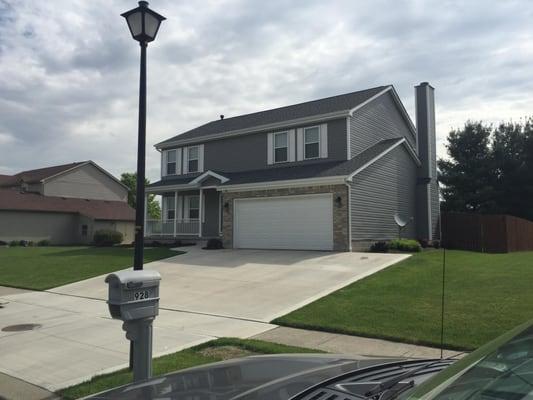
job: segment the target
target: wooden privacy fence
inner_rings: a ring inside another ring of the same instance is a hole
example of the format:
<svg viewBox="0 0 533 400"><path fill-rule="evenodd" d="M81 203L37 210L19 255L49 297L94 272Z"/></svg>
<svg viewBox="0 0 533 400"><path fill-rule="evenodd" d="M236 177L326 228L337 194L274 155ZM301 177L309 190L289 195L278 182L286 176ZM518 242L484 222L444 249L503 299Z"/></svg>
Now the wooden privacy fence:
<svg viewBox="0 0 533 400"><path fill-rule="evenodd" d="M504 253L508 252L533 250L533 222L520 218L508 215L484 215L461 213L442 213L442 244L448 248L494 253Z"/></svg>

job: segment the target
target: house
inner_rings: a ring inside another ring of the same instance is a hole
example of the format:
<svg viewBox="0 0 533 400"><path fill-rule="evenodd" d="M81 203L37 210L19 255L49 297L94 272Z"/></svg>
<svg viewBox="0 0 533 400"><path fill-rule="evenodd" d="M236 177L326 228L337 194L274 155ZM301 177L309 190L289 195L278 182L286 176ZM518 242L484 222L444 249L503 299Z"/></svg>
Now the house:
<svg viewBox="0 0 533 400"><path fill-rule="evenodd" d="M416 87L416 129L393 86L389 85L230 118L220 118L159 143L155 147L161 154L161 180L148 186L147 193L162 196L162 220L146 220L145 235L150 238L221 238L226 248L307 249L344 251L367 248L371 242L399 237L394 215L410 223L402 231L403 237L431 240L438 238L439 202L436 168L434 89L425 81Z"/></svg>
<svg viewBox="0 0 533 400"><path fill-rule="evenodd" d="M123 233L125 242L133 242L135 211L127 204L128 188L113 176L92 161L85 161L20 172L12 176L0 174L0 240L7 242L14 240L40 241L47 240L54 244L75 244L92 242L94 231L101 229L113 229Z"/></svg>

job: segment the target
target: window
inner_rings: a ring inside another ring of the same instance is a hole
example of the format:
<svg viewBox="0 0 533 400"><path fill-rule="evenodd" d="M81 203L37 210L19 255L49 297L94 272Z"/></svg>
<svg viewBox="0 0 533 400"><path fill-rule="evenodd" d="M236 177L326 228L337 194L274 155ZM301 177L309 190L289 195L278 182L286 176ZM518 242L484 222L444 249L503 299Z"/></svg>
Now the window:
<svg viewBox="0 0 533 400"><path fill-rule="evenodd" d="M199 219L199 196L192 196L188 197L188 218L191 219Z"/></svg>
<svg viewBox="0 0 533 400"><path fill-rule="evenodd" d="M165 197L165 219L168 220L174 220L175 218L175 201L174 197Z"/></svg>
<svg viewBox="0 0 533 400"><path fill-rule="evenodd" d="M88 225L85 225L85 224L81 226L81 234L84 238L85 237L88 235Z"/></svg>
<svg viewBox="0 0 533 400"><path fill-rule="evenodd" d="M319 127L304 128L304 159L309 159L318 158L320 154L320 134Z"/></svg>
<svg viewBox="0 0 533 400"><path fill-rule="evenodd" d="M195 147L190 147L187 149L188 153L188 171L189 173L194 172L198 172L199 160L199 147L197 146L193 146Z"/></svg>
<svg viewBox="0 0 533 400"><path fill-rule="evenodd" d="M288 161L288 132L282 132L274 134L274 139L273 143L274 147L274 163L284 162Z"/></svg>
<svg viewBox="0 0 533 400"><path fill-rule="evenodd" d="M176 150L170 150L166 152L166 175L175 175L176 173Z"/></svg>

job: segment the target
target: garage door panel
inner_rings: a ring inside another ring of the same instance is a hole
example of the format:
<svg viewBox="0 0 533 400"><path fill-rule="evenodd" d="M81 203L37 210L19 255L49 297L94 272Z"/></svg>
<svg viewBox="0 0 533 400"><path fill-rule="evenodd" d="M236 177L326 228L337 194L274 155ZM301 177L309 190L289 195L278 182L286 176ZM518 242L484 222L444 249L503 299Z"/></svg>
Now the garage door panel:
<svg viewBox="0 0 533 400"><path fill-rule="evenodd" d="M234 247L239 248L305 249L331 250L333 246L332 197L329 193L325 195L298 196L252 199L238 199L235 203L234 235L235 233Z"/></svg>

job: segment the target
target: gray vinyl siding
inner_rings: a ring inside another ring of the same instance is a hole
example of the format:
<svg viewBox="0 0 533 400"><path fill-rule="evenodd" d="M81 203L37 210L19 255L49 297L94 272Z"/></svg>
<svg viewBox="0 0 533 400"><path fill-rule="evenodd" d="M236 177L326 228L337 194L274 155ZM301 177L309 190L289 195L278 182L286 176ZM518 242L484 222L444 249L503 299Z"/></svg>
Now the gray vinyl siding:
<svg viewBox="0 0 533 400"><path fill-rule="evenodd" d="M219 236L219 220L220 206L219 199L220 193L213 189L204 191L205 207L205 221L202 228L202 236L207 237L215 237Z"/></svg>
<svg viewBox="0 0 533 400"><path fill-rule="evenodd" d="M127 189L91 164L87 164L70 172L58 176L49 180L44 183L43 194L47 196L52 196L89 199L95 199L113 201L126 201L128 192Z"/></svg>
<svg viewBox="0 0 533 400"><path fill-rule="evenodd" d="M398 237L398 228L394 221L393 215L398 212L403 218L416 218L415 190L416 184L416 165L404 146L400 145L396 148L354 177L351 187L351 224L353 241L369 241L386 240ZM402 232L403 237L416 238L416 224L413 220Z"/></svg>
<svg viewBox="0 0 533 400"><path fill-rule="evenodd" d="M234 172L254 170L269 168L286 167L292 165L299 165L324 161L341 160L347 160L347 144L346 119L343 118L334 120L327 121L328 129L328 159L321 159L281 163L273 165L268 165L267 160L267 135L274 131L268 131L225 138L216 140L208 141L204 143L204 171L210 170L218 172ZM289 129L296 129L300 127L313 126L320 124L320 122L300 126L281 129L276 129L276 132L285 131ZM174 176L161 177L163 179L175 176ZM296 140L296 146L298 146L297 139Z"/></svg>
<svg viewBox="0 0 533 400"><path fill-rule="evenodd" d="M414 149L416 149L416 141L391 94L386 93L367 104L360 109L356 111L350 119L350 149L352 157L369 147L384 139L403 137L407 139Z"/></svg>

